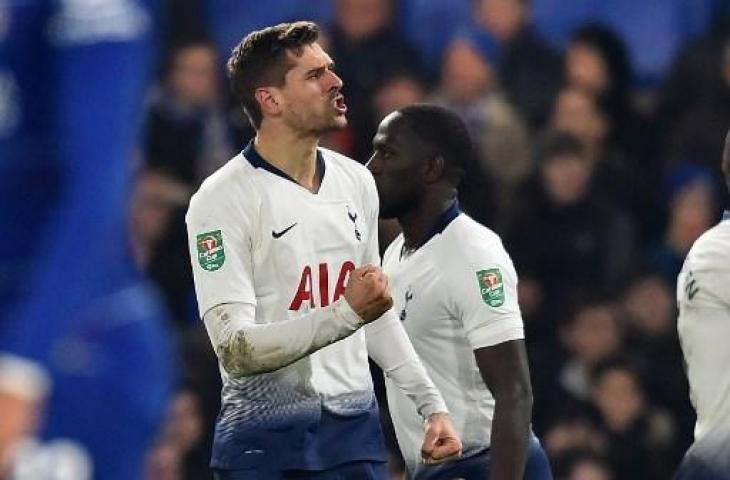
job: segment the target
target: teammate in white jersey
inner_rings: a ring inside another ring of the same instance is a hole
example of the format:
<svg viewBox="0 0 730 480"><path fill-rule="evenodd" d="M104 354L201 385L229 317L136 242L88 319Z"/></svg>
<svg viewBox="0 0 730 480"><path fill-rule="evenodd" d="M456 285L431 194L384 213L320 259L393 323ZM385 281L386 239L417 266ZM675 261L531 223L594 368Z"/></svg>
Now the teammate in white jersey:
<svg viewBox="0 0 730 480"><path fill-rule="evenodd" d="M222 406L215 430L212 464L217 478L269 480L284 478L333 479L385 479L384 449L368 365L368 353L413 402L412 406L425 420L424 459L431 462L459 454L461 446L440 395L425 372L391 306L387 279L379 268L377 237L378 200L373 178L363 166L345 157L317 146L321 135L346 124L342 85L329 56L317 45L318 27L307 21L270 27L250 34L235 48L228 64L232 86L257 130L256 138L237 156L206 180L193 198L186 218L199 310L217 354L223 381Z"/></svg>
<svg viewBox="0 0 730 480"><path fill-rule="evenodd" d="M679 312L678 331L685 360L690 387L690 399L696 411L695 441L686 454L677 474L678 480L709 480L730 479L730 348L728 344L730 337L730 210L726 210L720 223L706 232L697 239L687 255L677 283L677 295ZM725 142L722 165L728 189L730 192L730 131Z"/></svg>
<svg viewBox="0 0 730 480"><path fill-rule="evenodd" d="M386 381L389 405L398 441L410 474L417 479L549 479L551 475L546 456L530 429L532 398L522 320L517 301L517 274L497 234L460 212L457 202L457 188L472 153L471 142L465 126L457 115L444 108L426 105L414 105L395 112L383 120L373 141L374 154L368 165L375 179L381 202L381 218L398 218L403 231L388 248L383 259L383 268L390 279L395 308L429 374L443 395L463 443L463 459L450 464L430 466L419 463L418 429L420 420L406 397L390 379Z"/></svg>

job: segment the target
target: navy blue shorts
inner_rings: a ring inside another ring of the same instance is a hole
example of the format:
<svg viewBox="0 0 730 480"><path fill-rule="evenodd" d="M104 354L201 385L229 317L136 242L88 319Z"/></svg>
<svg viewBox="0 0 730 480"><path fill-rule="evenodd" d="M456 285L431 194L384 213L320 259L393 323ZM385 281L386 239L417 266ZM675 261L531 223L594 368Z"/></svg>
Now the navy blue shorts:
<svg viewBox="0 0 730 480"><path fill-rule="evenodd" d="M230 470L213 469L215 480L389 480L386 464L382 462L367 462L353 462L340 465L331 469L320 471L297 471L291 470L287 471L254 469Z"/></svg>
<svg viewBox="0 0 730 480"><path fill-rule="evenodd" d="M418 480L451 480L455 478L466 480L488 480L490 476L490 455L489 450L454 462L439 465L420 467L413 479ZM549 461L537 438L533 436L530 443L525 468L524 480L553 480Z"/></svg>

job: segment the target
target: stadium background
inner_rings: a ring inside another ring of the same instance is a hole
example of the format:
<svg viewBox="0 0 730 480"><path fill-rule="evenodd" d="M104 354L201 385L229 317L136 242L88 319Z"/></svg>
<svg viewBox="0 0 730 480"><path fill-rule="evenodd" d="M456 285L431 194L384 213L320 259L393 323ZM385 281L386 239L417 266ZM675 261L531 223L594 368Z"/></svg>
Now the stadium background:
<svg viewBox="0 0 730 480"><path fill-rule="evenodd" d="M196 310L183 221L187 200L201 180L243 146L254 133L228 93L223 64L233 45L250 30L281 21L312 19L323 25L323 43L335 59L350 109L350 127L327 137L324 143L364 163L375 126L387 112L415 101L429 101L451 106L465 118L478 147L478 160L462 192L461 207L502 235L521 276L520 299L526 326L534 393L534 428L549 453L558 479L669 479L692 437L693 420L675 325L674 287L682 259L697 236L717 221L726 202L718 167L724 135L730 124L730 11L722 0L172 0L4 0L0 10L0 282L0 367L10 358L32 361L50 381L29 434L39 439L20 462L15 478L83 478L81 473L63 475L53 464L78 465L76 455L93 459L95 478L208 479L207 462L219 391L218 369ZM397 451L393 451L392 471L399 471ZM0 408L0 426L11 421Z"/></svg>

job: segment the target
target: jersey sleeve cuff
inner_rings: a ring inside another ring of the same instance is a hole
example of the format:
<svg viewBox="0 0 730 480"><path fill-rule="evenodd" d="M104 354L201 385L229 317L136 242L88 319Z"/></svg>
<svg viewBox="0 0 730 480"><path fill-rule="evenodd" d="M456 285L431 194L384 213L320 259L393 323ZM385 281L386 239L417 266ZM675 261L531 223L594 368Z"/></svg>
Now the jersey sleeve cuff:
<svg viewBox="0 0 730 480"><path fill-rule="evenodd" d="M353 330L360 328L365 322L352 308L344 297L341 298L333 304L333 313L345 324Z"/></svg>
<svg viewBox="0 0 730 480"><path fill-rule="evenodd" d="M47 395L51 384L50 378L46 371L38 364L30 360L17 356L9 354L0 354L0 391L23 398L35 400L43 397Z"/></svg>
<svg viewBox="0 0 730 480"><path fill-rule="evenodd" d="M467 335L473 349L488 347L513 340L524 339L524 327L520 319L513 319L515 320L501 321L494 325L478 328L471 331Z"/></svg>
<svg viewBox="0 0 730 480"><path fill-rule="evenodd" d="M432 415L438 413L449 413L448 409L445 403L442 398L439 397L434 399L422 407L419 412L424 420L428 419Z"/></svg>

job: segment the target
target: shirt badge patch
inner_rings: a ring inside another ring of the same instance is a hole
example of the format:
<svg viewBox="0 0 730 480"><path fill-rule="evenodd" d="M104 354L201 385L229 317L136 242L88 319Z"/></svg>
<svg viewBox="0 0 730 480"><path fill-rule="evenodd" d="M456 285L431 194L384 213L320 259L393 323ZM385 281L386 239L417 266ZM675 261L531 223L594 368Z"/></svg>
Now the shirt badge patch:
<svg viewBox="0 0 730 480"><path fill-rule="evenodd" d="M499 268L491 268L493 269L481 270L476 273L480 290L480 292L485 303L491 307L499 307L503 305L505 300L504 288L502 276L501 272Z"/></svg>
<svg viewBox="0 0 730 480"><path fill-rule="evenodd" d="M222 234L221 229L196 235L197 241L198 262L203 269L209 271L214 271L219 269L224 264L225 258L225 252L223 244Z"/></svg>

